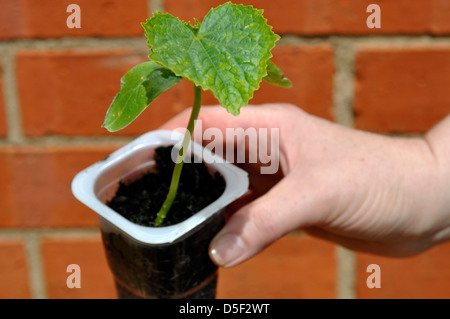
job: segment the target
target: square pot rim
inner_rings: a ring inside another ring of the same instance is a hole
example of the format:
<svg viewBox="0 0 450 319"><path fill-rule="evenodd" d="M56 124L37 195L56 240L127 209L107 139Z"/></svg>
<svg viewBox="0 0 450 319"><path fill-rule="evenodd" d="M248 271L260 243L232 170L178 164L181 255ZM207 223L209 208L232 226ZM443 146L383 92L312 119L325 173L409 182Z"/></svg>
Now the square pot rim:
<svg viewBox="0 0 450 319"><path fill-rule="evenodd" d="M205 160L207 164L222 175L226 183L224 192L218 199L183 222L173 225L161 227L144 226L133 223L109 207L98 198L95 188L97 180L110 169L115 166L119 165L127 158L146 147L155 147L163 145L180 145L184 136L176 131L156 130L144 134L112 153L104 159L97 162L78 173L74 178L71 185L73 195L81 202L95 212L101 218L107 221L133 239L144 244L158 245L172 243L194 231L210 218L219 212L232 202L246 193L248 189L249 183L247 172L228 162L192 140L189 146L189 152Z"/></svg>

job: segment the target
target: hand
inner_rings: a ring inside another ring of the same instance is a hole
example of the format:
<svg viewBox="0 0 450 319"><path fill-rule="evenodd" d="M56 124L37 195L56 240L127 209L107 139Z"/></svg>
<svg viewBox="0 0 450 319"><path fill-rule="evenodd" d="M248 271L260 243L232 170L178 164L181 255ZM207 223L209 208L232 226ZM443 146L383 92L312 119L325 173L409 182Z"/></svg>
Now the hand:
<svg viewBox="0 0 450 319"><path fill-rule="evenodd" d="M423 138L394 138L351 129L310 115L295 106L286 104L269 104L243 107L239 116L232 116L219 106L202 108L199 118L202 122L202 128L216 127L222 131L224 137L226 128L279 128L280 139L279 158L284 176L251 174L251 189L255 178L267 180L270 189L259 190L257 199L242 207L233 215L211 243L210 255L217 264L226 267L238 264L253 256L285 234L297 229L301 229L314 236L329 240L351 249L390 256L408 256L424 251L450 238L450 181L449 149L443 149L442 144L450 145L450 120L433 130ZM190 113L188 109L164 125L161 129L173 129L185 127ZM246 165L256 173L261 164Z"/></svg>

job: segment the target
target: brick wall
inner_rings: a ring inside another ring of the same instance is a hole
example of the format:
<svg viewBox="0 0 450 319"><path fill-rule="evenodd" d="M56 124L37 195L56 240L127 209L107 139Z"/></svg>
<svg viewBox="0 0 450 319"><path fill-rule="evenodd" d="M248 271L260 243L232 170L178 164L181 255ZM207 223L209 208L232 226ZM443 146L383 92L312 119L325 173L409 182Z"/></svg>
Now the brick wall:
<svg viewBox="0 0 450 319"><path fill-rule="evenodd" d="M113 284L103 253L95 215L75 200L70 192L70 182L76 173L143 132L154 129L191 104L192 93L186 82L166 93L132 125L120 133L110 134L100 128L105 113L118 88L120 77L133 65L146 59L147 49L140 25L154 10L166 10L182 18L202 17L210 8L223 2L216 0L16 0L0 0L0 178L0 298L116 298ZM275 102L291 102L314 114L348 126L380 133L414 135L423 133L450 112L450 0L370 0L295 0L242 1L266 10L265 16L282 37L275 52L276 62L294 82L292 90L270 88L263 84L252 103ZM386 258L352 252L298 232L285 237L253 259L235 268L221 270L219 297L284 298L450 298L450 244L445 244L419 256L403 259ZM81 6L82 29L66 28L66 8L71 2ZM366 8L371 3L380 4L382 11L382 29L368 29ZM66 267L73 263L80 265L82 272L82 289L68 289ZM366 285L368 264L378 264L381 268L382 288L370 290ZM206 95L204 104L216 103L210 95Z"/></svg>

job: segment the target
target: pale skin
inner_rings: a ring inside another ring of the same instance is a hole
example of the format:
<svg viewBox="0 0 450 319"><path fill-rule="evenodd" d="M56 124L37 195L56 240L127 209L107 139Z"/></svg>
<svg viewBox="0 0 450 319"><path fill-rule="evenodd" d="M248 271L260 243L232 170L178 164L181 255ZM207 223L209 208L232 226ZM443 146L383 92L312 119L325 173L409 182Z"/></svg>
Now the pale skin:
<svg viewBox="0 0 450 319"><path fill-rule="evenodd" d="M238 209L210 244L210 256L218 266L229 267L239 264L257 254L273 242L292 231L300 229L311 235L331 241L353 250L396 257L408 256L418 254L450 239L450 115L445 118L422 137L410 138L390 137L349 128L315 117L290 104L267 104L242 108L239 116L230 115L220 106L202 107L199 118L202 122L202 128L215 127L225 132L225 128L254 127L280 128L280 164L283 175L281 179L271 175L258 176L257 164L248 165L251 180L255 178L267 185L261 196ZM186 110L165 124L162 129L175 129L185 127L191 110Z"/></svg>

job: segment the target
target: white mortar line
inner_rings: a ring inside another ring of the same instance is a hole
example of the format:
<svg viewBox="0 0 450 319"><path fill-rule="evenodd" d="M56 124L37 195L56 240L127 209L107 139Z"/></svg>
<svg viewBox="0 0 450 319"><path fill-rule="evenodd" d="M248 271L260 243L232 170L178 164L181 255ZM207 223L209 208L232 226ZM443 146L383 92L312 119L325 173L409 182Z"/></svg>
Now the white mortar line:
<svg viewBox="0 0 450 319"><path fill-rule="evenodd" d="M151 17L153 12L157 11L164 12L165 12L164 7L164 5L163 0L148 0L149 6L149 17Z"/></svg>
<svg viewBox="0 0 450 319"><path fill-rule="evenodd" d="M40 237L43 236L82 236L99 235L100 233L99 227L94 225L94 226L75 228L0 228L0 239L5 238L16 238L31 235Z"/></svg>
<svg viewBox="0 0 450 319"><path fill-rule="evenodd" d="M337 289L336 293L337 299L353 299L357 298L356 289L356 279L357 275L356 268L356 253L340 246L338 246L335 251L336 255L337 267Z"/></svg>
<svg viewBox="0 0 450 319"><path fill-rule="evenodd" d="M334 80L333 99L334 103L333 110L336 122L345 126L350 127L354 127L354 117L353 112L355 76L355 55L353 43L338 38L334 38L330 40L334 46L334 65L335 69L334 76Z"/></svg>
<svg viewBox="0 0 450 319"><path fill-rule="evenodd" d="M29 233L24 236L25 240L25 248L28 273L31 298L34 299L47 299L46 288L46 283L45 274L43 268L43 264L41 250L40 240L39 236L35 233Z"/></svg>
<svg viewBox="0 0 450 319"><path fill-rule="evenodd" d="M15 64L14 50L11 48L0 48L0 53L3 61L2 65L3 73L3 91L5 103L5 118L7 129L7 140L12 143L20 143L24 140L21 123L20 103L19 103Z"/></svg>
<svg viewBox="0 0 450 319"><path fill-rule="evenodd" d="M148 56L148 48L144 36L139 37L125 38L106 38L102 39L98 38L72 38L50 39L20 39L12 41L0 41L0 49L31 50L53 50L76 49L89 49L104 50L129 48L133 50L137 53L141 53Z"/></svg>
<svg viewBox="0 0 450 319"><path fill-rule="evenodd" d="M419 45L433 45L450 45L450 36L440 36L418 35L419 36L383 35L349 36L345 35L307 36L290 35L282 35L279 43L285 42L290 44L309 45L329 43L335 39L362 45L371 44L391 47L395 46L408 47ZM8 47L29 49L34 48L52 49L67 48L120 48L126 46L139 48L142 47L148 52L146 44L145 37L143 36L112 38L72 38L28 39L6 40L0 40L0 48ZM158 4L153 6L153 10L149 8L149 17L153 11L158 10L164 11L164 7ZM160 0L147 0L151 2L160 3Z"/></svg>

